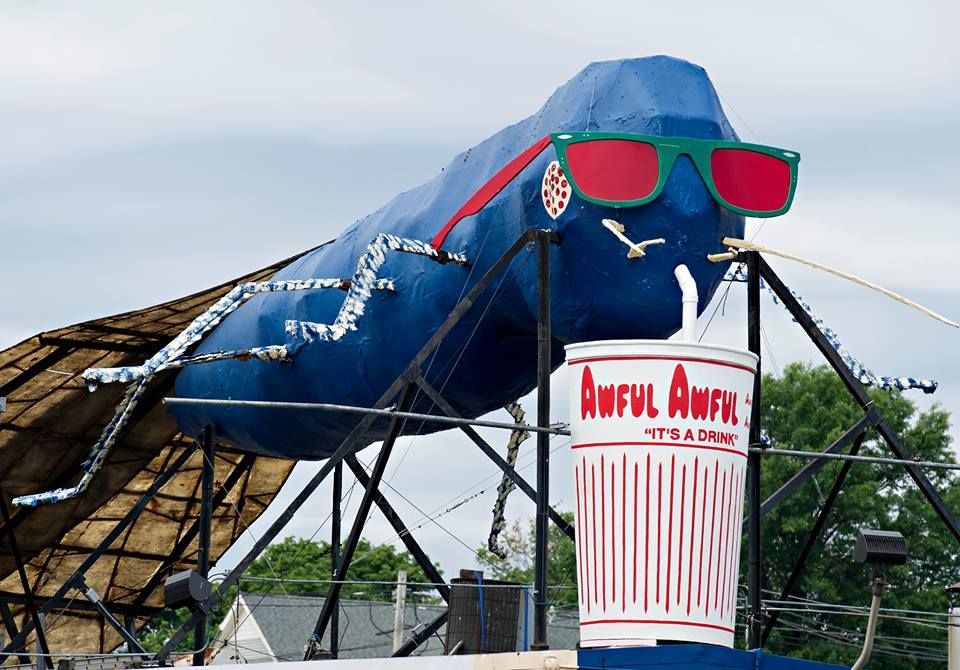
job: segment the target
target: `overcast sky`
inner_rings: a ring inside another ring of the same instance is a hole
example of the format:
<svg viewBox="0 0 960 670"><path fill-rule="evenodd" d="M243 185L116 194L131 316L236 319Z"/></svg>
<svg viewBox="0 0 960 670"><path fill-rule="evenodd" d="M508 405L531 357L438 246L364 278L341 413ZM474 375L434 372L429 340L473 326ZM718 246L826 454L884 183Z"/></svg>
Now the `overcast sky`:
<svg viewBox="0 0 960 670"><path fill-rule="evenodd" d="M434 175L453 155L536 110L552 91L593 60L663 53L690 60L706 67L741 138L798 150L803 156L794 210L765 224L756 241L867 277L955 318L960 317L960 263L958 259L960 49L956 40L957 11L953 3L769 3L661 2L521 3L497 0L478 3L252 3L6 2L0 9L0 348L46 329L145 306L200 290L330 239L357 218ZM838 333L847 347L878 374L929 376L942 382L935 399L952 411L960 411L960 333L862 288L788 262L770 259L777 270ZM497 474L464 438L444 436L401 441L390 469L395 506L412 525L424 512L444 511L485 477L485 493L416 532L448 574L475 564L470 550L485 543ZM764 300L768 371L818 356L781 309ZM705 340L745 346L743 303L735 298ZM326 488L291 523L288 532L311 536L330 511ZM570 510L570 462L559 440L553 470L554 504ZM554 376L555 419L567 420L563 374ZM389 527L375 515L366 534L376 542L393 538ZM509 506L510 518L528 518L534 509L515 492ZM288 489L308 478L317 464L303 464ZM503 449L506 436L492 432L487 436ZM932 400L910 393L925 408Z"/></svg>

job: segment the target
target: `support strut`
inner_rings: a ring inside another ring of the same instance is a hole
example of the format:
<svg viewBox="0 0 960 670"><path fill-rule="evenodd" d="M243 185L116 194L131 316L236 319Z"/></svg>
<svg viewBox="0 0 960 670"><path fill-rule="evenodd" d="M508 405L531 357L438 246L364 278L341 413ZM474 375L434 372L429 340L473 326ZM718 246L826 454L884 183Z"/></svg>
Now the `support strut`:
<svg viewBox="0 0 960 670"><path fill-rule="evenodd" d="M322 640L334 608L339 607L339 595L360 539L389 458L404 421L395 417L390 424L387 436L384 440L362 498L349 536L340 558L335 577L328 589L321 612L313 629L312 636L317 641ZM399 406L402 412L408 408L412 399L413 385L408 383L402 393ZM311 660L309 644L303 660Z"/></svg>
<svg viewBox="0 0 960 670"><path fill-rule="evenodd" d="M533 650L549 650L547 631L547 610L549 605L547 572L548 566L549 478L550 447L548 434L540 432L537 436L537 485L534 571L535 601ZM549 427L550 420L550 395L551 351L550 276L550 246L541 234L538 238L538 276L537 280L538 312L537 337L538 343L537 425L541 428Z"/></svg>
<svg viewBox="0 0 960 670"><path fill-rule="evenodd" d="M340 564L341 520L341 508L343 473L343 466L342 462L335 465L332 487L331 536L330 543L331 565L331 578L335 578ZM340 610L339 606L332 611L330 623L330 653L333 659L337 659L339 652L339 616Z"/></svg>
<svg viewBox="0 0 960 670"><path fill-rule="evenodd" d="M202 438L201 500L200 509L197 572L205 579L209 576L211 535L212 529L213 489L215 470L215 440L214 429L212 425L206 425L203 431ZM204 607L203 616L196 624L194 634L194 645L193 666L205 666L205 652L207 647L208 611Z"/></svg>
<svg viewBox="0 0 960 670"><path fill-rule="evenodd" d="M130 652L137 652L149 657L149 654L138 641L134 633L116 619L103 602L99 594L92 588L87 585L82 575L75 578L75 587L82 592L87 599L96 609L107 623L117 631L126 643Z"/></svg>
<svg viewBox="0 0 960 670"><path fill-rule="evenodd" d="M405 657L410 655L411 653L428 639L439 631L439 629L448 621L449 612L445 611L417 632L392 655L394 657Z"/></svg>
<svg viewBox="0 0 960 670"><path fill-rule="evenodd" d="M0 601L0 616L7 631L8 637L12 640L19 638L19 630L8 604L6 601ZM20 646L12 651L19 654L20 664L27 665L31 663L30 657L26 653L25 647L21 642Z"/></svg>
<svg viewBox="0 0 960 670"><path fill-rule="evenodd" d="M747 649L757 649L761 647L761 605L762 573L760 513L761 499L761 455L752 452L748 457L748 506L749 520L748 543L748 580L747 637ZM748 347L758 358L753 387L749 434L749 447L761 447L761 388L762 370L761 365L760 274L758 270L759 256L758 252L747 252L748 283L747 292L748 301L747 314Z"/></svg>

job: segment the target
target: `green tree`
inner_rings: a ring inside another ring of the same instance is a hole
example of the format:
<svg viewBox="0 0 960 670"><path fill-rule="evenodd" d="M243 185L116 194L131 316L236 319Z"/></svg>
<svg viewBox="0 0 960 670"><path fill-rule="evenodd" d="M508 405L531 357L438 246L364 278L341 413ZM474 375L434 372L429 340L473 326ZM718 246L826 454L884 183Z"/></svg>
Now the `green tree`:
<svg viewBox="0 0 960 670"><path fill-rule="evenodd" d="M795 596L835 605L868 606L870 598L870 575L867 567L852 562L852 550L858 527L898 530L907 538L910 554L907 564L887 571L889 585L882 607L945 613L948 605L944 587L957 581L958 545L902 466L853 465L821 537L805 566ZM780 379L764 376L761 400L763 424L773 447L820 451L863 416L839 379L829 368L790 364ZM761 524L765 588L780 594L806 537L842 464L833 462L766 516ZM782 624L773 631L767 646L770 651L798 657L849 664L858 656L865 618L805 611L781 613ZM900 392L873 391L870 397L913 456L929 460L956 462L950 446L948 413L938 406L922 413ZM870 668L903 670L940 667L944 664L922 657L945 654L946 628L889 618L880 620L877 647ZM762 493L768 496L791 477L806 460L770 456L762 461ZM960 510L960 491L956 471L924 470L952 510ZM869 431L859 453L863 455L894 456L875 432ZM913 657L890 655L913 649Z"/></svg>
<svg viewBox="0 0 960 670"><path fill-rule="evenodd" d="M258 559L251 564L240 584L240 589L245 592L298 594L324 596L332 578L331 545L325 541L318 542L303 538L288 537L280 542L270 545ZM347 599L392 601L398 570L406 570L408 583L424 584L429 581L422 569L407 551L399 551L391 545L376 545L361 537L346 579L353 583L344 583L340 597ZM166 610L151 621L140 634L140 641L148 651L157 651L175 632L190 615L189 609L183 608L176 610ZM237 592L234 587L212 613L210 619L211 636L226 616ZM408 590L408 599L423 602L435 602L435 595L431 588L411 586ZM178 651L187 651L193 648L192 634L178 646Z"/></svg>

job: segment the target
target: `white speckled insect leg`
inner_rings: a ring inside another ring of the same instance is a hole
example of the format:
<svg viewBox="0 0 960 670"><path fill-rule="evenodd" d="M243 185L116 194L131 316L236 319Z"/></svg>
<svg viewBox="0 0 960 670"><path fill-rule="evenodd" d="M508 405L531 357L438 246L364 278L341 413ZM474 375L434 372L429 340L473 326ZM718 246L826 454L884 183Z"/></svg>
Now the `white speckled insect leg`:
<svg viewBox="0 0 960 670"><path fill-rule="evenodd" d="M312 322L289 320L285 325L286 332L296 338L309 343L316 339L324 341L336 341L342 338L346 333L357 329L357 322L364 313L367 301L370 297L372 290L381 287L385 281L393 288L392 282L378 278L378 272L386 259L388 251L400 251L435 258L439 256L439 251L426 242L381 233L368 245L367 250L360 258L347 295L332 324L323 324ZM450 254L450 261L460 264L467 264L466 256L462 254Z"/></svg>

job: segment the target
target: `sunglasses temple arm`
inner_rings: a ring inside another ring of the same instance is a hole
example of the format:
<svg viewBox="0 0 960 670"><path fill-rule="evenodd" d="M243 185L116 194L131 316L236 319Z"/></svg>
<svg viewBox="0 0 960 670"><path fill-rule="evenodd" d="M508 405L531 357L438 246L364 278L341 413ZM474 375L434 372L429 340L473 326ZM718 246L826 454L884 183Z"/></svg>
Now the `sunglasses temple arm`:
<svg viewBox="0 0 960 670"><path fill-rule="evenodd" d="M433 239L430 244L435 248L440 248L451 230L463 219L477 213L485 206L546 148L552 142L551 137L547 135L539 140L532 146L515 158L502 168L482 186L471 197L453 216Z"/></svg>

